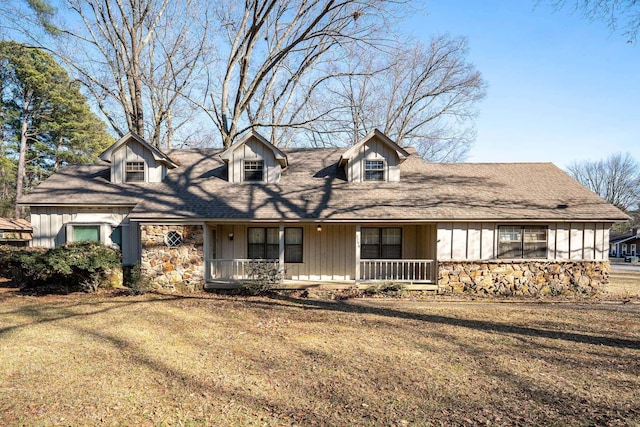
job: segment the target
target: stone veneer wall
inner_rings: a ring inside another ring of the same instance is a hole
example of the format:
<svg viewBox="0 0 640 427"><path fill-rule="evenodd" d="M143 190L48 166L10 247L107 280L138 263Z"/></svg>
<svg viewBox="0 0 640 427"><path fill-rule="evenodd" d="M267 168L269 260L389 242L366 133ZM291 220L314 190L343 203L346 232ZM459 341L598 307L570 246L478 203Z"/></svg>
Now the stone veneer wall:
<svg viewBox="0 0 640 427"><path fill-rule="evenodd" d="M193 291L204 287L204 262L203 239L203 227L190 225L141 225L141 241L142 245L141 260L141 269L142 277L147 279L156 286L172 289ZM176 247L170 248L165 241L165 236L171 231L177 232L182 236L183 242Z"/></svg>
<svg viewBox="0 0 640 427"><path fill-rule="evenodd" d="M445 292L458 293L509 295L591 295L601 292L608 282L610 266L608 261L544 261L522 260L494 260L490 261L439 261L438 276L438 287Z"/></svg>

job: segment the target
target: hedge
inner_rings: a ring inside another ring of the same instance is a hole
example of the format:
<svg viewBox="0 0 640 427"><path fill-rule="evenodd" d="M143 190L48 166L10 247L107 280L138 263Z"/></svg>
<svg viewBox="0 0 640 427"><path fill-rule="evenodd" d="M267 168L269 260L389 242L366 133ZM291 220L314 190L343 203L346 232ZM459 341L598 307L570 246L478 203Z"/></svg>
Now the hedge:
<svg viewBox="0 0 640 427"><path fill-rule="evenodd" d="M0 246L0 275L11 280L13 284L24 290L46 293L64 293L95 290L97 286L106 276L109 270L120 264L120 253L112 248L92 242L80 242L49 249L41 248L23 248L7 246Z"/></svg>

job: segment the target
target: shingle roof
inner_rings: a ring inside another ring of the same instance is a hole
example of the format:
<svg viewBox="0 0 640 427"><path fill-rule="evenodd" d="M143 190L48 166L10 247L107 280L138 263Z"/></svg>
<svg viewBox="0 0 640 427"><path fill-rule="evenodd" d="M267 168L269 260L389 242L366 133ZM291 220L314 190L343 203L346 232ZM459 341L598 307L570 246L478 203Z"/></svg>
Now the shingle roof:
<svg viewBox="0 0 640 427"><path fill-rule="evenodd" d="M0 218L0 230L9 231L32 231L32 227L29 221L22 219Z"/></svg>
<svg viewBox="0 0 640 427"><path fill-rule="evenodd" d="M344 149L284 149L290 163L278 184L234 184L226 181L226 167L219 157L220 150L210 149L171 150L167 154L182 166L168 172L163 183L114 184L109 183L109 165L70 166L53 175L20 201L22 205L136 205L131 214L132 219L231 219L276 220L284 219L365 220L476 221L486 220L598 221L621 221L629 217L581 185L551 163L426 163L410 149L410 155L401 166L401 182L380 182L348 183L337 163Z"/></svg>

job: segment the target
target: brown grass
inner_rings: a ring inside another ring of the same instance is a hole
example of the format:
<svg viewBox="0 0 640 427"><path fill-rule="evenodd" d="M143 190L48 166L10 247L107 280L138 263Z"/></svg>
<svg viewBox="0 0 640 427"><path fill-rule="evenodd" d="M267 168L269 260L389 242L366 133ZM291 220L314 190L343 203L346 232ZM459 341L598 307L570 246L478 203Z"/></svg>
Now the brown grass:
<svg viewBox="0 0 640 427"><path fill-rule="evenodd" d="M132 297L109 294L30 297L7 291L0 295L0 425L480 425L638 425L640 414L640 304L624 295L614 301L493 303L434 299L423 301L379 300L324 301L289 298L237 298L205 294L192 296L149 295Z"/></svg>

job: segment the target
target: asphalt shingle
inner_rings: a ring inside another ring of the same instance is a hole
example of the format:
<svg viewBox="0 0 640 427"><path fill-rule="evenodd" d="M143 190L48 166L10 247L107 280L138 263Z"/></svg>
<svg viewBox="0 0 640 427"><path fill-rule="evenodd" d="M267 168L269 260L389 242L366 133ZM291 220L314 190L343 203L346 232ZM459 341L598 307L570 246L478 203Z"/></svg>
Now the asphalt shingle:
<svg viewBox="0 0 640 427"><path fill-rule="evenodd" d="M625 214L587 189L551 163L426 163L413 152L401 166L401 182L348 183L337 163L344 149L299 149L284 149L290 163L278 184L234 184L226 181L226 166L219 157L220 149L196 149L172 150L166 153L181 166L169 171L163 183L113 184L109 182L109 165L69 166L52 176L19 201L24 205L88 205L135 205L131 215L132 219L241 219L276 220L283 219L364 220L479 221L484 220L597 221L618 221L628 219Z"/></svg>

